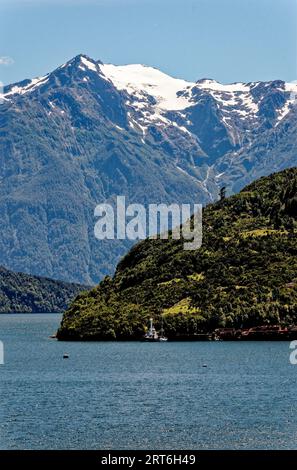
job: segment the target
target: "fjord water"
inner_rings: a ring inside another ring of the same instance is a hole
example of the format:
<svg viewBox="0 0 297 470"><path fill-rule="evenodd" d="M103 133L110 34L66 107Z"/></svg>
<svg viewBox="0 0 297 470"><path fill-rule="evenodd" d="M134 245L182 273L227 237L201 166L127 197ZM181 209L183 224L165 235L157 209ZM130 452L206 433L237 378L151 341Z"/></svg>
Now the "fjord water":
<svg viewBox="0 0 297 470"><path fill-rule="evenodd" d="M119 343L114 342L72 343L58 342L48 337L57 329L61 316L54 314L0 315L0 336L5 348L5 364L0 366L1 394L0 425L0 449L237 449L297 449L296 395L297 389L297 366L289 365L289 342L231 342L159 343L151 344L135 342ZM69 359L63 359L63 353L69 353Z"/></svg>

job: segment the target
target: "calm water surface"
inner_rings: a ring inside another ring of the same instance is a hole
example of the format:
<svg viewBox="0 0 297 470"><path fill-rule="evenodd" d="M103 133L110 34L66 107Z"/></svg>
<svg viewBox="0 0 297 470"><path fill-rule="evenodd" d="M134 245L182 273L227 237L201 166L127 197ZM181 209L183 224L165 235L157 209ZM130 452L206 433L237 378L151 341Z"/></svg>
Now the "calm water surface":
<svg viewBox="0 0 297 470"><path fill-rule="evenodd" d="M289 364L289 342L230 343L226 342L166 343L62 343L48 338L58 327L61 316L54 314L34 315L20 314L16 315L0 315L0 337L5 347L5 365L0 365L1 394L0 417L0 449L211 449L224 448L269 449L297 449L297 367ZM64 352L70 354L68 360L62 358Z"/></svg>

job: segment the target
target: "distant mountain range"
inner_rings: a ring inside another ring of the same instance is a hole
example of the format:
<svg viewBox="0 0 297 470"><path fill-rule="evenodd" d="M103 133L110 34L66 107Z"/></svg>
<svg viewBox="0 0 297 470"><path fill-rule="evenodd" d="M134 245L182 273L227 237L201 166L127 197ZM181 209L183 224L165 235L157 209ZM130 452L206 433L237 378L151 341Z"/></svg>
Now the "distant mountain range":
<svg viewBox="0 0 297 470"><path fill-rule="evenodd" d="M146 240L134 246L118 265L113 278L107 277L96 287L79 295L64 314L57 338L65 340L119 340L140 339L144 334L149 323L149 318L153 317L156 327L160 329L162 316L166 335L171 339L201 333L209 333L220 327L235 328L248 328L256 326L281 324L286 326L297 325L297 167L262 178L243 189L240 193L226 199L207 206L204 210L203 244L199 250L185 251L181 240Z"/></svg>
<svg viewBox="0 0 297 470"><path fill-rule="evenodd" d="M297 132L294 99L297 85L281 81L223 84L207 78L193 83L171 77L153 68L140 65L113 66L96 61L84 55L79 55L46 76L6 86L2 96L3 102L0 106L0 263L14 270L87 284L95 283L104 275L112 272L117 262L130 246L130 242L114 241L99 242L94 236L94 208L98 203L114 200L116 195L125 195L130 202L149 203L193 202L205 204L217 199L219 188L226 184L230 193L239 191L244 185L261 176L297 164L296 141Z"/></svg>
<svg viewBox="0 0 297 470"><path fill-rule="evenodd" d="M59 313L65 310L78 294L78 293L87 288L86 286L57 281L46 278L34 276L22 273L15 273L0 266L0 313Z"/></svg>

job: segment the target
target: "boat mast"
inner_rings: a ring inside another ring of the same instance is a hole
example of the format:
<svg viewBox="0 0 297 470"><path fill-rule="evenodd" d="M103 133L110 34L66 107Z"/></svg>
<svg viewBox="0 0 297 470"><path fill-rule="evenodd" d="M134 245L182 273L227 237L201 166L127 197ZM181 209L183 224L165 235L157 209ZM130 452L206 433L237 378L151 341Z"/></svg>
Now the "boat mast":
<svg viewBox="0 0 297 470"><path fill-rule="evenodd" d="M160 332L162 337L164 335L163 320L163 315L161 315L161 331Z"/></svg>
<svg viewBox="0 0 297 470"><path fill-rule="evenodd" d="M153 333L153 320L154 319L150 318L150 334L152 337Z"/></svg>

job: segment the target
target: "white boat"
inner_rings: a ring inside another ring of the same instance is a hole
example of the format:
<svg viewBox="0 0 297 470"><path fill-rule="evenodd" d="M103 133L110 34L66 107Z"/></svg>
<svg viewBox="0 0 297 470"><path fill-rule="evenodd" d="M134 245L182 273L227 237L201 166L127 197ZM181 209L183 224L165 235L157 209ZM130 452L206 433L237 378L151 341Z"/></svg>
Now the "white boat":
<svg viewBox="0 0 297 470"><path fill-rule="evenodd" d="M159 341L162 342L168 341L168 338L164 336L163 318L163 316L161 316L161 328L160 332Z"/></svg>
<svg viewBox="0 0 297 470"><path fill-rule="evenodd" d="M169 339L164 336L163 321L163 316L162 319L162 326L160 332L160 336L157 332L153 324L153 320L154 319L150 318L150 327L148 332L144 335L143 340L147 342L164 342L168 340Z"/></svg>

